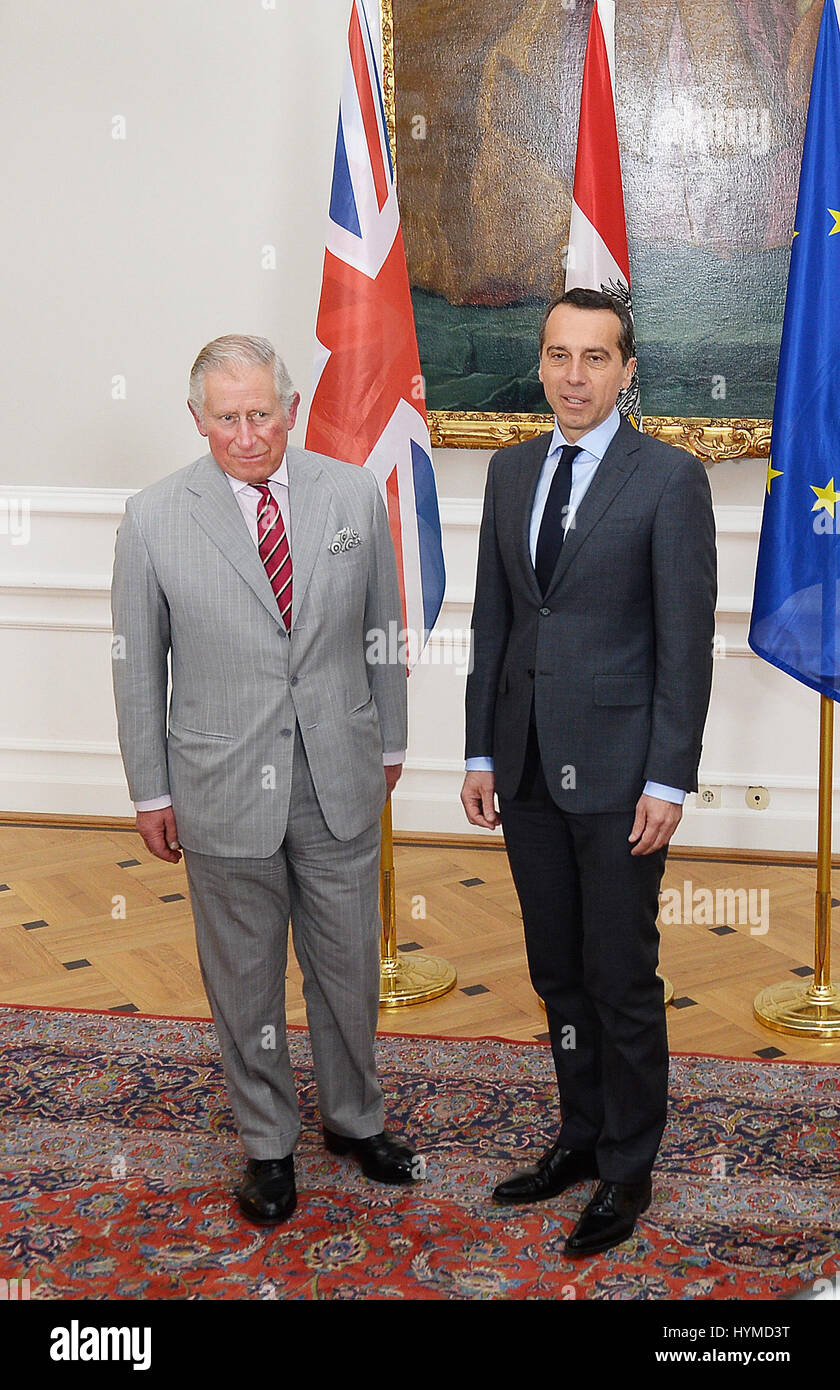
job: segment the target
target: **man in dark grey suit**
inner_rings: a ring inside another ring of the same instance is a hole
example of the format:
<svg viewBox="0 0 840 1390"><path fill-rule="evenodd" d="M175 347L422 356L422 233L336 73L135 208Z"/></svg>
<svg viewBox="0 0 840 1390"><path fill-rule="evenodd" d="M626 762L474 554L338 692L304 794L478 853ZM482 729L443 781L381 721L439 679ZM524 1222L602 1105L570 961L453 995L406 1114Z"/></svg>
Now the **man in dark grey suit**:
<svg viewBox="0 0 840 1390"><path fill-rule="evenodd" d="M379 995L379 817L400 773L406 742L406 673L404 664L368 661L370 634L401 624L401 600L386 510L372 473L286 444L300 400L270 342L229 334L205 346L191 370L189 406L210 453L131 498L118 534L112 596L115 637L113 666L120 741L139 831L151 852L172 863L185 856L201 968L219 1039L232 1108L249 1161L238 1202L246 1218L270 1225L289 1217L296 1202L293 1153L300 1125L285 1031L285 978L289 917L302 974L326 1148L356 1157L369 1178L406 1184L416 1178L412 1150L383 1129L383 1099L373 1058Z"/></svg>
<svg viewBox="0 0 840 1390"><path fill-rule="evenodd" d="M663 987L658 975L658 892L671 836L680 820L685 792L694 791L711 683L716 577L714 526L708 479L698 459L638 432L620 416L615 403L634 372L632 320L620 300L593 290L573 290L548 305L540 335L540 378L556 419L554 432L497 452L490 461L480 539L473 626L474 664L467 684L465 809L470 823L493 830L501 822L522 913L532 983L545 1003L563 1114L558 1138L537 1164L499 1184L493 1195L498 1202L528 1202L553 1196L584 1177L602 1180L565 1245L571 1255L593 1254L627 1239L651 1199L651 1173L666 1119L668 1056Z"/></svg>

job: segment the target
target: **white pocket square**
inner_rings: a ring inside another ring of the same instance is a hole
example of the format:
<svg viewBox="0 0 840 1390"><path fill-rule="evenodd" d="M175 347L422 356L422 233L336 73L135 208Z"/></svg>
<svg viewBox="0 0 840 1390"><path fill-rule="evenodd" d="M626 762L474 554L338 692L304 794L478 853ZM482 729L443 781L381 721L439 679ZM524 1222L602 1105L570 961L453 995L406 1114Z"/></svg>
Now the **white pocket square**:
<svg viewBox="0 0 840 1390"><path fill-rule="evenodd" d="M328 547L329 552L333 554L341 553L361 544L361 538L358 532L354 529L350 527L345 527L338 531L331 542Z"/></svg>

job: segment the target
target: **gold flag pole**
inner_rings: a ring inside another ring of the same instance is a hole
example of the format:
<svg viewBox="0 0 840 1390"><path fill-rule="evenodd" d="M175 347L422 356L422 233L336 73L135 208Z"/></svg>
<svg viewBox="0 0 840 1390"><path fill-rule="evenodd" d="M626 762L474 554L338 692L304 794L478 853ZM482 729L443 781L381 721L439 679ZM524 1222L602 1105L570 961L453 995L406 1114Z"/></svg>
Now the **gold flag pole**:
<svg viewBox="0 0 840 1390"><path fill-rule="evenodd" d="M821 695L817 883L815 909L815 962L813 983L806 988L799 982L786 981L766 988L754 1000L754 1015L760 1023L778 1032L808 1036L827 1041L840 1040L840 990L832 985L830 977L832 796L833 790L833 733L834 705L830 698Z"/></svg>
<svg viewBox="0 0 840 1390"><path fill-rule="evenodd" d="M442 959L415 952L409 957L398 958L396 936L396 911L391 800L389 796L381 818L380 906L382 921L382 936L380 956L380 1007L393 1008L427 1001L446 993L454 987L457 977L454 968ZM383 98L393 166L396 171L396 128L392 0L380 0L383 65L382 69Z"/></svg>
<svg viewBox="0 0 840 1390"><path fill-rule="evenodd" d="M380 1007L393 1008L429 1001L446 993L454 987L457 977L455 969L445 960L419 952L413 952L408 956L399 957L397 951L396 903L391 800L389 796L381 818L380 905L382 923L382 934L380 956Z"/></svg>

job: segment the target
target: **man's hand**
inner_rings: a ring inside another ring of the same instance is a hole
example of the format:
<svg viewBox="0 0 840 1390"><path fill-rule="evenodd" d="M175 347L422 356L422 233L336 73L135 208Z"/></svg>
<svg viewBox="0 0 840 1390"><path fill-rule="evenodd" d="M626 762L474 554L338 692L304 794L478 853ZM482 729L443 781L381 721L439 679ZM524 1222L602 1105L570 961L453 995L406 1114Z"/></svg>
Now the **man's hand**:
<svg viewBox="0 0 840 1390"><path fill-rule="evenodd" d="M668 844L681 819L683 809L681 805L643 794L637 803L635 819L629 838L630 843L635 845L630 853L637 856L651 853L660 849Z"/></svg>
<svg viewBox="0 0 840 1390"><path fill-rule="evenodd" d="M466 774L461 794L461 800L469 822L474 825L492 830L500 825L501 819L495 807L495 780L493 772L479 772L473 771Z"/></svg>
<svg viewBox="0 0 840 1390"><path fill-rule="evenodd" d="M137 829L147 848L153 855L168 862L177 863L181 860L176 824L172 807L169 806L159 810L137 812L136 817Z"/></svg>
<svg viewBox="0 0 840 1390"><path fill-rule="evenodd" d="M396 763L394 764L384 764L383 769L385 774L387 790L387 796L390 797L402 773L403 763Z"/></svg>

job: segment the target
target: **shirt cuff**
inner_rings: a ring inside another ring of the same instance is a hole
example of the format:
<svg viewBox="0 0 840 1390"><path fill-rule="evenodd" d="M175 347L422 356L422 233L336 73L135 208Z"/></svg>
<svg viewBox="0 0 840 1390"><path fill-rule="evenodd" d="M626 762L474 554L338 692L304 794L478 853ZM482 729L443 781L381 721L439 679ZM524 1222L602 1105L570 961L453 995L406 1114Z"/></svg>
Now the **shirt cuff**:
<svg viewBox="0 0 840 1390"><path fill-rule="evenodd" d="M664 784L648 781L644 789L644 794L659 799L680 805L684 803L686 794L684 790L677 789Z"/></svg>
<svg viewBox="0 0 840 1390"><path fill-rule="evenodd" d="M406 750L389 752L383 752L383 765L387 766L401 764L405 762Z"/></svg>
<svg viewBox="0 0 840 1390"><path fill-rule="evenodd" d="M472 757L466 759L465 768L466 772L494 772L494 761L492 757Z"/></svg>
<svg viewBox="0 0 840 1390"><path fill-rule="evenodd" d="M160 810L172 805L171 797L168 795L164 795L157 798L135 802L135 811L142 812Z"/></svg>

